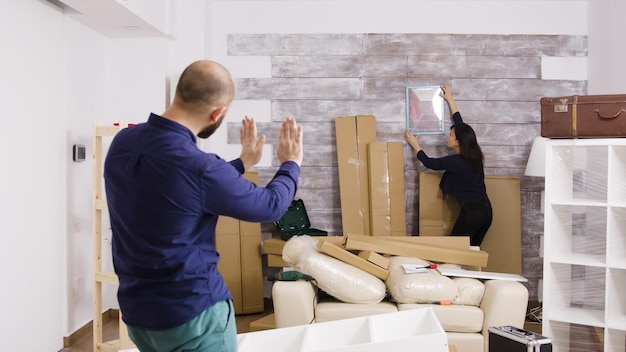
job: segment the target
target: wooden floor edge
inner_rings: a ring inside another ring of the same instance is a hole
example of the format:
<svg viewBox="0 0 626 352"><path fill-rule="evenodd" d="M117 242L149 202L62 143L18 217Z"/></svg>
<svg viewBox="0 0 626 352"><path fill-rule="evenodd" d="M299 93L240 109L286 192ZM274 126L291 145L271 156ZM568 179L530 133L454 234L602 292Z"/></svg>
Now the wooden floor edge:
<svg viewBox="0 0 626 352"><path fill-rule="evenodd" d="M69 335L63 337L63 347L67 348L77 343L81 339L93 333L93 319ZM119 319L119 309L110 309L102 313L103 324L115 319L115 320Z"/></svg>

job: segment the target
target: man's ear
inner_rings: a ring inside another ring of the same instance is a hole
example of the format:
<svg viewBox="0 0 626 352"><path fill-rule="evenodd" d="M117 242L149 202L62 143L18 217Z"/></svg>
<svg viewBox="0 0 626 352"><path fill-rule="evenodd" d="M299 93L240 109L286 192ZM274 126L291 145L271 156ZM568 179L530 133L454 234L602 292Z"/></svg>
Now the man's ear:
<svg viewBox="0 0 626 352"><path fill-rule="evenodd" d="M219 106L217 107L211 111L209 118L211 123L215 123L219 121L220 117L224 114L225 114L228 107L226 106Z"/></svg>

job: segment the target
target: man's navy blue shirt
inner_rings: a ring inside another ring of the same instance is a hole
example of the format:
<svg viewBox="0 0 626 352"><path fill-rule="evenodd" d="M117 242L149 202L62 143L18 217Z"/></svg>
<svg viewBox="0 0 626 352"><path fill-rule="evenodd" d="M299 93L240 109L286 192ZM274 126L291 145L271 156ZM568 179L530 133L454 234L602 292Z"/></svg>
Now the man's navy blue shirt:
<svg viewBox="0 0 626 352"><path fill-rule="evenodd" d="M104 179L112 232L113 265L119 278L118 299L124 321L130 326L155 330L169 329L187 322L216 302L233 298L216 267L220 257L215 247L215 228L219 214L251 222L272 222L282 216L295 196L300 169L296 162L284 162L274 177L265 187L258 186L243 177L243 164L239 158L229 163L214 154L199 150L192 132L184 126L152 113L147 122L121 130L112 141L104 164Z"/></svg>

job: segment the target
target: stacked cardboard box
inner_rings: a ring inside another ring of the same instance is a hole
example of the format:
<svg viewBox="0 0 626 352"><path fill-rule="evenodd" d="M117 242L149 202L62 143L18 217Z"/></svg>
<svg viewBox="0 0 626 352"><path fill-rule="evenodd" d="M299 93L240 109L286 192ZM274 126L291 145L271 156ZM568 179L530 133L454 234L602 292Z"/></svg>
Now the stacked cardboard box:
<svg viewBox="0 0 626 352"><path fill-rule="evenodd" d="M382 143L376 141L376 121L374 116L368 115L337 117L335 123L336 132L338 164L343 234L348 233L377 236L406 236L406 216L404 186L404 166L403 145L399 142Z"/></svg>
<svg viewBox="0 0 626 352"><path fill-rule="evenodd" d="M404 167L403 144L399 142L373 142L368 144L368 169L370 202L370 230L372 236L406 236L406 219L404 177Z"/></svg>
<svg viewBox="0 0 626 352"><path fill-rule="evenodd" d="M246 314L264 312L263 279L261 245L261 228L259 223L251 223L220 215L216 229L216 247L220 255L220 261L217 268L223 276L227 286L234 298L235 314ZM243 175L253 182L258 183L258 172L248 172Z"/></svg>
<svg viewBox="0 0 626 352"><path fill-rule="evenodd" d="M343 232L370 235L369 210L369 190L367 160L367 145L372 142L376 142L376 124L375 117L370 115L359 115L359 116L337 117L335 122L339 179L340 183L339 187L341 204Z"/></svg>

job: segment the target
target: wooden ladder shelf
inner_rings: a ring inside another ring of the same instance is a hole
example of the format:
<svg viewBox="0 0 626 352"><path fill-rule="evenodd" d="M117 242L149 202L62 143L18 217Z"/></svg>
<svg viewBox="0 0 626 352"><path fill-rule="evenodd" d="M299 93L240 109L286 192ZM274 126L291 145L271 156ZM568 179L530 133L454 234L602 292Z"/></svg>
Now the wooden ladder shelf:
<svg viewBox="0 0 626 352"><path fill-rule="evenodd" d="M93 159L93 231L94 253L94 282L93 305L93 351L98 352L116 352L122 350L136 348L128 336L126 325L123 323L121 313L119 316L119 339L108 341L103 341L102 294L103 284L109 284L118 285L118 279L115 273L103 271L102 266L102 218L108 211L106 202L103 191L103 167L104 163L103 138L108 138L112 139L121 129L128 127L128 123L119 122L118 126L103 126L98 122L94 122Z"/></svg>

